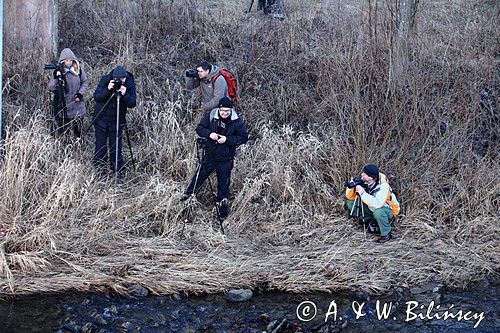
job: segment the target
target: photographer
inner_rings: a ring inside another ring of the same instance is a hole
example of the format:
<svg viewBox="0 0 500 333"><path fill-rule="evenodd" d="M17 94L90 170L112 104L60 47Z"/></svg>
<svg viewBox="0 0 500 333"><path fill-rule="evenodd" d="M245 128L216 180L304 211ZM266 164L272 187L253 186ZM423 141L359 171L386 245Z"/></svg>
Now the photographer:
<svg viewBox="0 0 500 333"><path fill-rule="evenodd" d="M57 132L60 136L71 127L76 137L81 137L83 121L83 117L86 113L85 104L83 98L88 86L88 81L83 68L70 48L65 48L62 51L52 77L49 82L48 89L54 92L54 116L58 127ZM54 67L48 67L51 69Z"/></svg>
<svg viewBox="0 0 500 333"><path fill-rule="evenodd" d="M126 114L128 108L134 108L136 105L136 89L133 75L125 70L123 66L118 66L109 73L101 77L100 81L94 93L95 105L93 118L93 122L95 129L95 150L93 162L98 169L101 176L103 177L107 174L108 154L108 142L109 144L109 155L110 159L109 164L112 170L118 172L118 177L123 167L122 144L122 130L126 123ZM117 103L118 95L120 96L118 126L117 125ZM118 151L118 163L115 165L117 149ZM115 148L118 143L118 149Z"/></svg>
<svg viewBox="0 0 500 333"><path fill-rule="evenodd" d="M204 111L209 111L218 107L219 100L225 96L228 96L228 85L218 66L210 64L206 61L202 61L196 65L195 69L188 70L186 73L186 88L191 90L196 88L201 97L201 105L200 109Z"/></svg>
<svg viewBox="0 0 500 333"><path fill-rule="evenodd" d="M233 107L233 103L231 99L227 97L223 97L218 103L218 107L207 113L196 128L196 133L202 138L206 138L205 147L205 154L202 159L201 163L188 188L182 200L185 200L198 191L202 184L210 175L215 169L217 177L217 204L219 208L220 218L226 218L228 214L228 202L230 182L230 177L237 145L245 144L248 140L248 135L243 121L237 114Z"/></svg>
<svg viewBox="0 0 500 333"><path fill-rule="evenodd" d="M380 230L380 236L376 242L384 243L392 238L391 229L391 221L399 212L399 204L387 181L387 177L381 173L376 165L369 164L364 166L360 177L352 180L346 184L346 194L347 200L346 204L350 212L357 201L361 200L360 205L365 217L375 219Z"/></svg>

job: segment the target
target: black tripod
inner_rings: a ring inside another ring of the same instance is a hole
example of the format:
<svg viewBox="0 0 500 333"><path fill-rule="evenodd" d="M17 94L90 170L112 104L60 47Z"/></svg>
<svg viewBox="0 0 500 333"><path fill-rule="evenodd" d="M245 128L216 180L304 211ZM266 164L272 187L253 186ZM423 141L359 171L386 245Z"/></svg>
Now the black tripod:
<svg viewBox="0 0 500 333"><path fill-rule="evenodd" d="M66 127L67 119L67 113L66 106L67 108L65 96L66 82L62 75L57 75L57 91L55 94L53 102L53 110L56 124L56 128L53 132L56 138L56 133L63 134L59 132L61 126L57 122L57 118L62 115L62 128Z"/></svg>
<svg viewBox="0 0 500 333"><path fill-rule="evenodd" d="M206 152L207 138L197 138L196 142L197 146L196 152L197 152L198 167L195 175L195 179L192 196L196 194L198 183L198 179L204 162L206 158ZM216 210L217 215L221 230L222 234L225 234L223 224L223 220L220 213L220 209L215 193L214 193L210 177L208 177L209 188L213 198ZM202 150L202 154L200 159L200 149Z"/></svg>
<svg viewBox="0 0 500 333"><path fill-rule="evenodd" d="M119 130L120 122L119 124L120 107L120 103L121 95L116 91L115 90L111 96L108 99L104 105L99 111L87 128L84 130L85 135L95 123L102 112L108 104L112 99L115 95L117 99L116 116L116 123L115 152L115 170L116 183L118 180L118 148ZM122 125L125 131L126 136L132 163L133 170L135 170L135 161L133 155L127 124L126 123Z"/></svg>

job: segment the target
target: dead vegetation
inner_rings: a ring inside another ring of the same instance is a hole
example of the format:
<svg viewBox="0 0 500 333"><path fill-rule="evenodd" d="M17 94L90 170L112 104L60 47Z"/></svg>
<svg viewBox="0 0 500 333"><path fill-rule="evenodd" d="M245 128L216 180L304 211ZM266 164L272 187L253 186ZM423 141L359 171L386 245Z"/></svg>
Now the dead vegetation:
<svg viewBox="0 0 500 333"><path fill-rule="evenodd" d="M91 163L93 132L87 134L84 141L67 145L51 138L48 124L50 103L46 87L49 73L43 72L41 51L6 40L4 104L7 137L0 174L0 276L0 294L6 295L73 290L93 290L126 293L125 283L140 283L155 294L217 292L233 287L261 287L298 292L355 289L378 292L396 285L412 285L434 280L458 287L498 273L498 123L497 109L481 106L481 92L487 89L498 97L498 6L490 2L421 2L415 25L401 50L399 25L390 1L332 1L316 3L289 1L287 19L281 22L257 14L243 15L244 1L87 1L61 0L60 29L64 47L71 47L84 62L91 88L86 97L89 112L93 107L91 96L100 76L119 63L135 74L140 104L128 115L137 169L129 172L125 186L97 182ZM240 112L245 118L253 140L240 148L233 176L232 214L225 223L226 237L212 224L211 199L205 188L191 211L178 200L196 166L194 129L201 115L193 113L194 97L182 88L184 70L203 58L236 71L240 86ZM397 188L403 207L398 240L380 246L345 217L342 207L344 182L367 161L379 163ZM479 135L489 144L481 155L472 148ZM125 19L116 20L117 11Z"/></svg>

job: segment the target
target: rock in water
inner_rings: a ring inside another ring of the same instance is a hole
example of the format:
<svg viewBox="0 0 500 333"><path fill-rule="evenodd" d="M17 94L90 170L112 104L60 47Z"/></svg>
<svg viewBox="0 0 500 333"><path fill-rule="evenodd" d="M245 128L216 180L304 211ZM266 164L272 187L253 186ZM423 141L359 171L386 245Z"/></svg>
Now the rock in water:
<svg viewBox="0 0 500 333"><path fill-rule="evenodd" d="M138 284L133 284L128 287L128 290L132 296L139 297L144 297L148 296L149 293L147 289Z"/></svg>
<svg viewBox="0 0 500 333"><path fill-rule="evenodd" d="M247 289L231 289L226 296L229 301L234 302L244 302L252 298L253 297L253 293L251 290Z"/></svg>

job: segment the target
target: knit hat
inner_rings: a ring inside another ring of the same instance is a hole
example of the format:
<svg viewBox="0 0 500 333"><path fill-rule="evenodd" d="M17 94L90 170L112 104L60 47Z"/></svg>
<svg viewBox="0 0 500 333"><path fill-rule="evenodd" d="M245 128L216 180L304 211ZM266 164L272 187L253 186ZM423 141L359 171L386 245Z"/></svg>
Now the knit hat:
<svg viewBox="0 0 500 333"><path fill-rule="evenodd" d="M232 100L228 97L224 97L219 100L218 107L229 108L233 108L233 104Z"/></svg>
<svg viewBox="0 0 500 333"><path fill-rule="evenodd" d="M374 164L368 164L363 167L363 171L364 173L372 178L377 179L379 176L379 168Z"/></svg>
<svg viewBox="0 0 500 333"><path fill-rule="evenodd" d="M122 66L118 66L114 68L112 73L113 77L114 78L119 79L126 78L128 75L124 67Z"/></svg>

